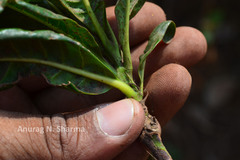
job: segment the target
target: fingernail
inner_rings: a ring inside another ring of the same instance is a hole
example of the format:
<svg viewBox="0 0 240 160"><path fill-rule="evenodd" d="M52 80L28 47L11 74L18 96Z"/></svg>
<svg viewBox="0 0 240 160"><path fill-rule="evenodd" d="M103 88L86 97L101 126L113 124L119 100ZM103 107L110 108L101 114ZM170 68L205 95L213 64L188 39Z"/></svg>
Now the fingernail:
<svg viewBox="0 0 240 160"><path fill-rule="evenodd" d="M128 99L126 99L111 104L105 107L98 110L97 112L97 116L98 122L100 127L103 132L109 135L116 136L122 135L128 131L128 130L131 126L133 120L134 112L134 107L132 101Z"/></svg>

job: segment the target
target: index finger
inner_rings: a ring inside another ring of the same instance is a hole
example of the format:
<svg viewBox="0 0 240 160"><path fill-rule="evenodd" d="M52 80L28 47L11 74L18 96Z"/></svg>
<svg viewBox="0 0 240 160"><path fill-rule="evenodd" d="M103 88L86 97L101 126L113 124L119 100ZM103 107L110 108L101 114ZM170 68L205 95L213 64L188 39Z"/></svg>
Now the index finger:
<svg viewBox="0 0 240 160"><path fill-rule="evenodd" d="M148 39L148 38L150 34L157 25L166 20L166 17L164 12L160 7L155 4L148 2L146 2L142 8L135 17L130 20L129 32L130 36L130 45L133 46L138 44ZM115 34L116 36L118 32L117 29L117 24L115 15L114 10L114 6L106 8L107 18Z"/></svg>

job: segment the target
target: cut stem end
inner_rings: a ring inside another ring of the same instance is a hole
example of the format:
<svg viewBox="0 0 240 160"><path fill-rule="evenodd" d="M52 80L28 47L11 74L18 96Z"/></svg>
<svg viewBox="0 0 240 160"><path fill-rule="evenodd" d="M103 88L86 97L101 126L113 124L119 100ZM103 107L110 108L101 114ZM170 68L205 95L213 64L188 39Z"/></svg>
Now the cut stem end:
<svg viewBox="0 0 240 160"><path fill-rule="evenodd" d="M143 106L145 113L145 122L143 130L140 136L141 141L146 147L150 155L156 159L157 160L172 160L171 156L170 155L162 142L162 140L160 136L161 130L159 123L155 117L151 116L148 112L147 108L144 104Z"/></svg>

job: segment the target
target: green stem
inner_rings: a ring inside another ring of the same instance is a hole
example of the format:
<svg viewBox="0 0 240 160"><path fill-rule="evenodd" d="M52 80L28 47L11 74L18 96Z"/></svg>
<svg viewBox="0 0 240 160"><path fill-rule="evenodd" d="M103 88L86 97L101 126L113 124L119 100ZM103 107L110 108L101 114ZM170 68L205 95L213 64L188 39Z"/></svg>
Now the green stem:
<svg viewBox="0 0 240 160"><path fill-rule="evenodd" d="M109 45L109 41L104 31L98 21L96 16L93 11L89 2L89 0L83 0L84 5L93 23L93 24L95 27L99 37L100 37L101 40L104 46L105 46Z"/></svg>
<svg viewBox="0 0 240 160"><path fill-rule="evenodd" d="M145 65L146 61L142 62L143 63L141 66L140 64L138 70L140 82L140 86L139 86L141 94L143 95L144 93L144 77Z"/></svg>
<svg viewBox="0 0 240 160"><path fill-rule="evenodd" d="M64 65L59 63L41 60L28 58L20 58L22 59L16 58L1 58L0 61L5 62L17 62L32 63L44 65L56 68L62 70L78 75L83 76L87 78L101 82L118 89L123 93L129 98L133 98L139 101L142 99L140 95L135 91L127 84L117 79L115 79L108 77L100 75L90 72L80 69Z"/></svg>
<svg viewBox="0 0 240 160"><path fill-rule="evenodd" d="M132 78L132 69L133 71L131 56L129 40L129 29L130 13L130 0L127 0L126 3L125 18L124 35L123 39L124 39L122 46L123 52L124 66L127 70L128 76L129 74Z"/></svg>
<svg viewBox="0 0 240 160"><path fill-rule="evenodd" d="M101 41L104 47L110 55L111 54L115 54L115 56L118 52L120 56L118 45L116 38L112 41L110 41L105 32L101 26L98 20L91 7L89 0L83 0L84 5L89 15L94 26ZM114 57L113 55L113 58L115 58L115 63L118 65L116 66L121 66L121 61ZM111 33L114 38L115 36L113 32L112 31Z"/></svg>
<svg viewBox="0 0 240 160"><path fill-rule="evenodd" d="M153 51L151 50L150 50L147 52L144 51L144 54L139 57L139 66L138 71L140 82L140 91L143 95L144 89L144 77L145 73L146 59L148 55Z"/></svg>

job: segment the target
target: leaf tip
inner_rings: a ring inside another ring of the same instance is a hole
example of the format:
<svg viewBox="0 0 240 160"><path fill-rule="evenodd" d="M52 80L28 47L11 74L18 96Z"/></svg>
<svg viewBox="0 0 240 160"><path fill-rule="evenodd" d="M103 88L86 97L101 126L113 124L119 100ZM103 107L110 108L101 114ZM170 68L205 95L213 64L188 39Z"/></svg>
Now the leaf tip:
<svg viewBox="0 0 240 160"><path fill-rule="evenodd" d="M176 29L176 24L171 20L167 20L169 21L165 21L169 24L168 25L167 29L163 38L163 42L167 44L169 44L171 42L175 35Z"/></svg>

